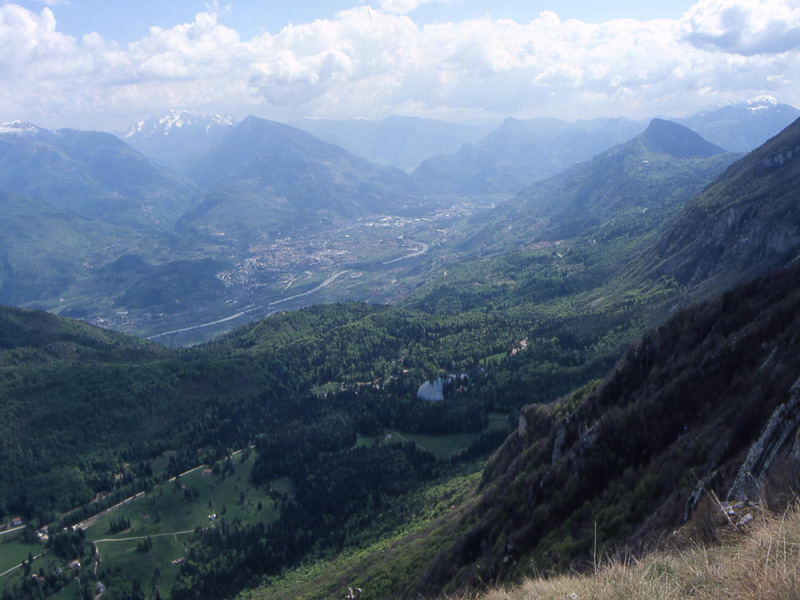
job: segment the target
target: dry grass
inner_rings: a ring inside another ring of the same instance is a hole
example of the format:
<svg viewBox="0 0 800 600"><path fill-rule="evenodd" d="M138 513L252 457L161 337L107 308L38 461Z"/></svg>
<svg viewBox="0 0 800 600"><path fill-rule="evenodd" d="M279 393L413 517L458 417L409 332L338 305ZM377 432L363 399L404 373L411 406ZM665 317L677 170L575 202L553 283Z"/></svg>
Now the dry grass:
<svg viewBox="0 0 800 600"><path fill-rule="evenodd" d="M667 600L683 599L792 600L800 598L800 506L779 515L761 514L747 527L730 529L721 542L709 545L692 544L682 550L652 553L636 561L606 560L596 573L587 575L576 574L545 578L534 578L513 589L493 591L468 598L472 600Z"/></svg>

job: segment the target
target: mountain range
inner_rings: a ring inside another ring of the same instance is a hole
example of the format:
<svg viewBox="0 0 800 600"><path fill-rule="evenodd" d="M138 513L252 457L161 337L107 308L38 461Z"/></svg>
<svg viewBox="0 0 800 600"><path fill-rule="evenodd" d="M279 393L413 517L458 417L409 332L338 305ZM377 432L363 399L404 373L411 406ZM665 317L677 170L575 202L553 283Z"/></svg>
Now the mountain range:
<svg viewBox="0 0 800 600"><path fill-rule="evenodd" d="M573 124L554 120L508 121L469 148L477 162L420 179L431 159L409 176L398 169L376 165L296 128L250 116L240 123L229 117L199 115L186 111L172 111L133 125L123 139L147 153L148 158L108 134L67 130L49 131L25 124L6 124L0 131L0 181L7 192L0 296L7 302L58 311L144 334L194 327L198 314L209 313L209 323L242 311L225 310L230 297L267 304L295 294L280 293L300 272L311 273L312 282L300 295L347 268L342 258L354 253L343 243L354 236L362 238L355 264L369 266L370 298L398 297L426 283L441 265L473 252L502 251L518 244L554 240L603 231L641 235L653 231L718 172L726 157L681 157L686 148L669 147L669 131L649 129L645 135L661 140L627 141L646 125L622 120L583 121ZM481 127L400 118L366 123L329 122L316 124L343 138L352 131L352 145L375 149L381 139L387 154L432 147L426 140L481 134ZM425 221L452 202L465 204L472 213L472 199L499 188L483 185L489 169L493 180L518 196L488 214L464 221L444 210L434 231ZM396 239L427 239L425 254L411 263L392 263L395 257L375 254L393 230ZM290 262L277 258L284 236L309 249L343 245L326 251L322 264L332 264L317 274L296 250ZM395 215L406 224L399 232L393 228L350 231L344 223L377 215ZM447 182L451 174L467 196L445 200L427 194L455 190ZM567 171L521 192L522 185L571 164ZM353 299L348 287L332 286L333 299ZM771 115L787 111L781 104L745 114ZM179 273L186 269L205 283L194 287ZM121 270L117 260L128 256L139 266ZM572 163L599 151L597 158L580 166ZM634 145L607 150L618 140ZM152 315L170 315L168 323L153 319ZM572 210L581 210L581 221L569 217ZM400 281L403 287L394 294L388 287ZM501 167L483 151L501 159ZM700 148L700 141L682 142Z"/></svg>
<svg viewBox="0 0 800 600"><path fill-rule="evenodd" d="M623 119L602 119L570 123L553 119L520 120L509 118L498 128L476 143L463 145L457 153L432 157L422 162L413 172L413 177L422 188L434 193L512 194L537 181L553 175L576 163L587 160L599 152L629 139L643 130L644 125Z"/></svg>
<svg viewBox="0 0 800 600"><path fill-rule="evenodd" d="M728 105L702 112L687 118L675 120L700 134L706 139L730 151L737 152L749 152L776 135L800 116L800 111L792 106L780 103L773 97L765 95L749 99L741 103Z"/></svg>
<svg viewBox="0 0 800 600"><path fill-rule="evenodd" d="M494 211L498 240L508 239L509 231L499 231L511 225L510 235L531 242L546 240L555 241L617 228L630 233L631 228L656 228L718 175L736 156L709 142L687 128L669 121L654 118L643 133L555 176L523 189L518 195ZM463 245L480 248L479 240L470 240ZM482 242L487 239L488 233L485 229L477 235ZM525 233L514 234L515 229ZM484 222L493 220L482 217Z"/></svg>
<svg viewBox="0 0 800 600"><path fill-rule="evenodd" d="M495 129L496 123L453 122L400 116L391 116L383 119L342 121L318 119L304 119L290 124L373 162L398 168L410 173L424 160L436 155L456 153L463 144L477 142Z"/></svg>
<svg viewBox="0 0 800 600"><path fill-rule="evenodd" d="M27 521L0 544L5 593L12 597L82 594L101 585L109 597L233 598L357 596L388 598L449 594L542 572L587 568L596 553L621 548L631 552L680 537L707 539L709 510L743 511L755 500L782 507L798 476L800 292L800 234L796 216L800 120L744 156L734 155L678 123L655 118L636 135L519 193L493 209L438 217L411 175L374 164L295 128L251 117L231 126L185 177L159 166L112 136L11 123L0 128L2 238L1 297L22 303L28 293L69 308L97 307L152 316L191 304L182 315L220 319L206 307L225 305L234 289L243 294L228 312L252 310L264 277L245 294L232 274L274 268L280 230L293 225L292 236L323 234L320 249L352 234L358 247L380 241L356 262L329 265L327 285L349 272L344 290L367 277L405 277L417 286L403 307L351 302L281 312L193 348L173 349L44 312L0 306L0 521ZM413 253L389 259L384 246L404 243L397 231L414 231ZM442 386L441 402L418 398L419 387L433 380ZM498 131L524 141L529 130L508 121ZM49 525L50 542L40 546L34 531ZM306 298L317 289L312 281L291 296ZM324 228L359 217L351 229Z"/></svg>
<svg viewBox="0 0 800 600"><path fill-rule="evenodd" d="M607 149L630 139L646 129L647 121L636 122L620 119L581 120L571 123L550 119L517 120L509 119L479 142L464 145L458 152L432 157L419 165L412 175L423 188L436 192L459 193L471 192L513 194L536 181L548 178L576 163L587 160ZM736 152L748 152L778 133L800 115L796 108L777 102L773 97L764 96L681 119L669 119L684 125L725 150Z"/></svg>

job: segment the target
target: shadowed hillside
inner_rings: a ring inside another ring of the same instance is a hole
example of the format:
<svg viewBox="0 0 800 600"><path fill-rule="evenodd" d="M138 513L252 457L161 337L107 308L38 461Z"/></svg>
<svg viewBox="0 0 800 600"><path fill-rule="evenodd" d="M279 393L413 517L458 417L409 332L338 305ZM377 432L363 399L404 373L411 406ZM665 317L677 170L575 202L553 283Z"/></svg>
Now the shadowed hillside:
<svg viewBox="0 0 800 600"><path fill-rule="evenodd" d="M416 588L420 592L454 582L457 586L504 581L523 573L566 568L590 556L596 534L600 549L651 543L689 518L704 492L712 490L721 498L757 500L773 472L780 490L792 485L798 472L793 458L800 415L800 359L794 351L800 334L800 267L794 267L724 293L721 297L687 308L645 336L614 368L608 376L550 405L534 405L523 408L518 432L511 435L485 468L480 499L459 522L460 535L447 551L440 553Z"/></svg>

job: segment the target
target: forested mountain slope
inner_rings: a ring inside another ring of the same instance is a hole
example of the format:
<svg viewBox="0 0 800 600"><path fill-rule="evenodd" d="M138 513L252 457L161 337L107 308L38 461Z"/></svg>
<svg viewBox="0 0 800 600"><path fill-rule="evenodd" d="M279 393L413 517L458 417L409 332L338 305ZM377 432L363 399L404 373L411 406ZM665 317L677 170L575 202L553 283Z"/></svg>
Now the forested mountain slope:
<svg viewBox="0 0 800 600"><path fill-rule="evenodd" d="M462 246L478 247L507 244L509 237L517 242L556 241L594 233L602 238L639 235L656 229L686 202L699 192L734 160L735 156L708 142L692 131L673 122L654 119L643 133L555 176L522 190L515 198L499 206L492 215L482 217L489 225Z"/></svg>
<svg viewBox="0 0 800 600"><path fill-rule="evenodd" d="M0 306L0 351L2 355L2 366L18 366L28 361L45 362L59 361L74 362L95 359L110 360L129 359L133 356L161 356L165 351L162 347L126 335L94 327L81 321L61 318L46 312Z"/></svg>
<svg viewBox="0 0 800 600"><path fill-rule="evenodd" d="M795 351L800 335L800 267L795 266L724 293L721 297L684 309L663 325L649 332L603 379L550 405L534 405L523 408L519 428L489 461L484 472L480 496L471 509L458 519L459 538L433 562L416 587L418 593L446 586L505 581L519 574L567 567L592 555L595 533L599 549L652 542L690 518L702 494L713 490L719 498L758 500L766 482L779 492L794 485L799 471L797 429L800 422L800 359Z"/></svg>
<svg viewBox="0 0 800 600"><path fill-rule="evenodd" d="M686 280L644 269L640 278L624 270L631 256L656 234L658 219L639 223L639 202L675 211L688 191L731 157L679 126L657 121L629 146L604 154L594 174L600 195L570 196L586 221L571 225L560 203L541 198L539 216L530 220L524 249L505 253L498 245L494 261L471 261L456 278L448 265L415 310L351 303L278 314L190 350L171 350L41 313L0 309L0 398L0 518L19 515L34 524L71 525L132 494L198 465L226 463L232 450L254 446L256 456L238 493L253 485L272 498L276 511L269 522L234 522L198 531L186 545L183 566L173 569L175 598L227 597L315 561L323 561L393 535L392 561L336 572L335 585L357 585L382 597L406 597L513 577L529 568L562 568L586 557L596 529L600 546L648 542L691 513L698 480L725 496L751 447L782 402L794 435L794 387L800 368L794 349L800 336L800 264L676 313L625 354L628 343L679 301L679 294L703 284L712 269ZM762 198L747 224L755 232L775 211L790 227L796 148L790 143L762 149L731 167L717 183L744 178L718 204L723 212ZM435 511L442 518L426 533L416 526L421 504L410 496L469 473L468 464L499 444L504 432L489 429L490 417L504 421L523 406L521 426L487 465L480 486L470 495L462 478L455 501ZM746 258L772 252L745 242L733 246L725 269L763 275L770 262ZM439 436L461 436L460 452L436 458L423 446ZM128 254L109 266L109 277L144 268L142 258ZM416 396L421 383L441 378L443 401L431 403ZM772 444L746 467L758 477L769 471ZM634 182L633 193L613 188L615 170ZM656 180L634 176L653 162L664 168ZM543 236L572 227L578 232L568 242ZM694 203L714 207L713 185ZM465 281L463 273L472 267L484 281ZM666 181L686 183L673 199ZM391 430L409 438L399 445L387 438ZM581 182L576 168L563 182ZM756 185L750 171L767 173ZM740 484L735 494L753 492ZM284 491L272 495L275 480Z"/></svg>
<svg viewBox="0 0 800 600"><path fill-rule="evenodd" d="M476 371L476 358L504 353L525 333L524 323L505 316L467 315L445 319L363 304L321 306L275 316L209 344L186 351L173 350L38 311L3 309L0 313L0 333L5 346L0 353L0 433L0 498L0 519L10 511L44 520L89 500L94 494L116 488L109 480L124 460L150 461L169 449L185 457L182 466L198 465L203 456L250 444L256 435L281 428L304 411L321 412L330 402L349 415L347 430L373 435L382 426L404 424L407 430L481 431L489 408L470 394L436 407L415 397L415 390L426 378L438 376L440 369ZM53 495L49 482L62 476L61 485L79 490L73 495ZM344 395L323 402L313 388L319 386ZM352 396L366 382L374 382L360 397Z"/></svg>
<svg viewBox="0 0 800 600"><path fill-rule="evenodd" d="M207 192L202 202L182 218L180 228L211 228L215 230L244 230L251 228L277 226L294 218L310 218L318 214L354 217L398 208L415 189L414 181L400 170L373 164L296 128L250 116L237 125L195 166L192 176Z"/></svg>
<svg viewBox="0 0 800 600"><path fill-rule="evenodd" d="M458 260L447 266L442 277L431 279L405 301L407 305L429 311L445 312L465 308L530 303L554 303L570 298L571 313L586 312L605 299L632 293L638 305L646 304L654 285L650 282L635 293L630 290L639 283L625 273L626 265L648 246L679 209L725 169L737 156L723 151L681 125L654 119L646 131L633 139L527 189L489 213L476 218L477 233L457 246Z"/></svg>
<svg viewBox="0 0 800 600"><path fill-rule="evenodd" d="M197 188L186 179L152 164L141 154L111 134L66 129L50 131L26 123L12 123L0 127L0 190L27 195L49 203L57 210L72 213L81 217L115 224L169 230L177 220L200 197Z"/></svg>
<svg viewBox="0 0 800 600"><path fill-rule="evenodd" d="M28 196L0 191L0 303L17 305L60 295L89 272L87 264L109 258L103 250L112 255L117 244L137 246L145 236L129 228L80 217L65 210L59 210L46 201Z"/></svg>

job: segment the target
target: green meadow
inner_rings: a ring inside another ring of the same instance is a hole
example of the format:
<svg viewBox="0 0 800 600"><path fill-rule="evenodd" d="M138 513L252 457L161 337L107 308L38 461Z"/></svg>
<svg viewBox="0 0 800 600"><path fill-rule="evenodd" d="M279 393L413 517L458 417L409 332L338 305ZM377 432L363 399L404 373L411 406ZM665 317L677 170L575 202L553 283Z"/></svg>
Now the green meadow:
<svg viewBox="0 0 800 600"><path fill-rule="evenodd" d="M409 433L398 430L389 430L382 436L378 438L374 437L359 436L357 446L368 446L378 443L412 442L419 447L428 451L439 460L447 459L465 450L484 433L511 428L505 414L490 413L487 426L484 431L437 435L432 435Z"/></svg>
<svg viewBox="0 0 800 600"><path fill-rule="evenodd" d="M173 481L161 485L149 493L100 518L86 530L86 539L96 544L100 558L100 570L115 570L118 566L131 578L138 578L142 583L151 581L157 566L160 572L162 593L171 589L179 569L179 561L183 555L183 544L198 527L217 526L222 520L270 523L278 517L275 504L266 490L253 487L248 478L256 455L239 453L213 470L203 467ZM112 534L112 521L119 522L122 518L131 525L123 530ZM144 551L148 536L153 546Z"/></svg>

